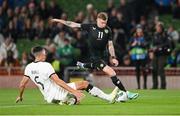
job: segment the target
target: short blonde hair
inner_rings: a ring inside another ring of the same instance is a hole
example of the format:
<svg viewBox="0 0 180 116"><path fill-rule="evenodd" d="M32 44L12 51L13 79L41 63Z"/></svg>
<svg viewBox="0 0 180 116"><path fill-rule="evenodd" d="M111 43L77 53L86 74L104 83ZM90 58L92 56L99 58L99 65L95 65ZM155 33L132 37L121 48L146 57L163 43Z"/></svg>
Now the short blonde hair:
<svg viewBox="0 0 180 116"><path fill-rule="evenodd" d="M108 19L108 17L107 13L103 12L99 12L101 13L98 13L97 18L99 18L105 21L109 20Z"/></svg>

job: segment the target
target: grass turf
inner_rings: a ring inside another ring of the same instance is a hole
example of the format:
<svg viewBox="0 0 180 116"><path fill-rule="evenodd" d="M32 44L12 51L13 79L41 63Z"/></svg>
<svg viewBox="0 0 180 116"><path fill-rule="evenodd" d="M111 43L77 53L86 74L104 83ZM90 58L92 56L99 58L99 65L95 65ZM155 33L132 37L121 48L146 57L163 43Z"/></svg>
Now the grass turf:
<svg viewBox="0 0 180 116"><path fill-rule="evenodd" d="M104 101L97 98L91 96L87 94L85 99L82 101L80 105L72 106L48 104L43 100L43 98L40 93L39 90L35 89L27 89L25 92L24 97L24 101L20 103L16 104L15 101L18 91L17 89L0 89L0 115L6 115L4 114L15 115L24 115L28 114L35 115L39 114L44 115L77 115L114 115L125 114L127 115L134 114L138 115L143 114L155 114L157 115L162 114L160 115L169 114L180 114L180 94L179 90L139 90L140 96L137 100L132 100L125 103L120 103L110 104Z"/></svg>

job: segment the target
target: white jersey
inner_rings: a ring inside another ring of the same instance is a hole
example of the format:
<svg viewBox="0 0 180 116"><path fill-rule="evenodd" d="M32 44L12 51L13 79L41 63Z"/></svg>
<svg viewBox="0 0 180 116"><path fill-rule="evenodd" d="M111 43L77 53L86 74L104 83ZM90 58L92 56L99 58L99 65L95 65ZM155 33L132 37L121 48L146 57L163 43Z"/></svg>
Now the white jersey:
<svg viewBox="0 0 180 116"><path fill-rule="evenodd" d="M50 63L46 62L33 62L29 64L28 64L25 69L24 75L28 77L36 84L43 95L45 100L49 103L54 99L61 100L65 99L66 96L68 92L59 86L52 80L50 78L52 74L55 74L55 72L53 68Z"/></svg>

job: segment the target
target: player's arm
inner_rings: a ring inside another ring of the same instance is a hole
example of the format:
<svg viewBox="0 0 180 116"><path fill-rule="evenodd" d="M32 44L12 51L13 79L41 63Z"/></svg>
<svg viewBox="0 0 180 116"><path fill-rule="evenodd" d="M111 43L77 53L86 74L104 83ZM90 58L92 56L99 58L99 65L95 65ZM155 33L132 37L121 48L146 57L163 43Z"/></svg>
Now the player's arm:
<svg viewBox="0 0 180 116"><path fill-rule="evenodd" d="M54 22L61 23L69 27L74 28L76 27L79 28L81 27L81 24L70 21L66 21L61 19L53 19L50 21Z"/></svg>
<svg viewBox="0 0 180 116"><path fill-rule="evenodd" d="M69 92L73 94L77 97L77 101L79 102L85 95L79 91L76 90L67 85L63 80L59 79L60 78L56 75L58 74L53 73L55 74L52 74L50 78L58 85L60 86Z"/></svg>
<svg viewBox="0 0 180 116"><path fill-rule="evenodd" d="M23 78L20 83L19 88L19 95L16 100L16 103L18 103L18 102L23 100L23 94L26 86L29 80L29 77L25 76L23 76Z"/></svg>
<svg viewBox="0 0 180 116"><path fill-rule="evenodd" d="M108 48L110 55L110 57L115 57L115 52L114 48L113 43L112 41L108 41Z"/></svg>
<svg viewBox="0 0 180 116"><path fill-rule="evenodd" d="M108 48L110 56L110 63L115 66L117 66L119 63L117 59L116 58L114 47L112 40L108 41Z"/></svg>

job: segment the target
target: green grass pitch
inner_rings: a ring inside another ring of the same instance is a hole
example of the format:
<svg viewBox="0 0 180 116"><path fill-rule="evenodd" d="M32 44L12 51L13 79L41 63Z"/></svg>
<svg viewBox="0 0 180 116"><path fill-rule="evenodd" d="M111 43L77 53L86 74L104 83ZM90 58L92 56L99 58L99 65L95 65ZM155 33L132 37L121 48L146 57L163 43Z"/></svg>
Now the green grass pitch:
<svg viewBox="0 0 180 116"><path fill-rule="evenodd" d="M65 105L61 106L62 105L47 104L43 99L38 89L29 89L25 90L24 99L24 101L20 103L16 104L15 101L16 97L18 94L18 90L16 89L0 89L0 115L4 115L8 114L9 115L42 115L121 115L119 114L128 115L134 114L138 115L143 114L167 115L176 114L176 115L180 114L180 91L178 90L136 90L133 92L138 92L140 93L140 97L138 99L129 101L125 103L120 103L110 104L104 101L86 94L86 98L82 101L80 105L70 106ZM110 91L105 91L108 92Z"/></svg>

